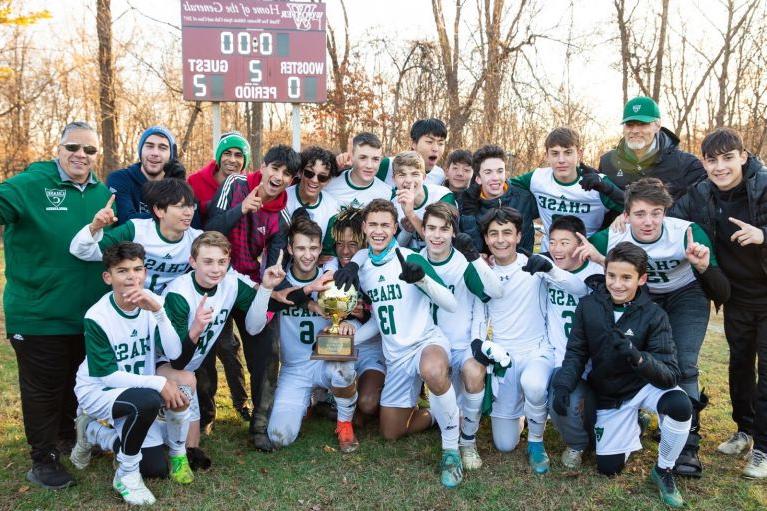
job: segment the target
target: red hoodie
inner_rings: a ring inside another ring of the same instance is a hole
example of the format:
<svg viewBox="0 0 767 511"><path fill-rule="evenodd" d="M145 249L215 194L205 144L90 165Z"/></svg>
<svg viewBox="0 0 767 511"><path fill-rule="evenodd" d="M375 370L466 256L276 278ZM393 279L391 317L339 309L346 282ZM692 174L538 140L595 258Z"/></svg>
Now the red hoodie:
<svg viewBox="0 0 767 511"><path fill-rule="evenodd" d="M218 170L218 166L215 160L211 160L208 164L189 176L187 179L199 203L200 214L203 224L207 221L207 215L208 205L210 201L215 195L220 185L216 179L215 175Z"/></svg>

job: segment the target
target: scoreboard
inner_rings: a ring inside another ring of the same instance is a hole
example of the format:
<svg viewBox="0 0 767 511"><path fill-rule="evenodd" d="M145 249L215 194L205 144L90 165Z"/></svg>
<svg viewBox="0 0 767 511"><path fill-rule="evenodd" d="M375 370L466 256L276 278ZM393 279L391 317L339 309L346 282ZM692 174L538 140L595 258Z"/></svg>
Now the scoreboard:
<svg viewBox="0 0 767 511"><path fill-rule="evenodd" d="M297 103L326 101L326 6L324 2L294 2L282 0L181 0L183 80L183 95L185 100L218 102L225 101L289 102Z"/></svg>

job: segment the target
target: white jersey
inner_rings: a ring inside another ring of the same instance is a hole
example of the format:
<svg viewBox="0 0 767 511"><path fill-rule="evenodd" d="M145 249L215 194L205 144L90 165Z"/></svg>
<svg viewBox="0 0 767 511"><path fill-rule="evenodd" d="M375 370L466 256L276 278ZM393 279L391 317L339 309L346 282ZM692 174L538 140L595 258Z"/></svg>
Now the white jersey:
<svg viewBox="0 0 767 511"><path fill-rule="evenodd" d="M317 335L331 322L322 316L310 311L306 308L298 306L291 306L281 310L280 329L280 361L283 366L290 366L302 364L309 361ZM297 279L290 269L285 277L291 286L303 287L315 281L321 277L322 273L318 270L313 278L306 280ZM316 300L316 292L311 298Z"/></svg>
<svg viewBox="0 0 767 511"><path fill-rule="evenodd" d="M295 210L301 207L305 208L311 220L318 224L322 230L322 240L323 250L329 246L332 250L332 227L335 222L340 206L332 196L324 192L320 192L319 199L315 204L311 205L304 204L299 197L298 185L294 185L286 189L287 197L287 202L286 206L281 213L284 217L285 221L290 225L291 217Z"/></svg>
<svg viewBox="0 0 767 511"><path fill-rule="evenodd" d="M86 356L76 374L77 386L92 385L103 386L102 378L120 372L149 377L145 379L142 386L161 391L166 379L155 376L155 364L157 353L162 354L162 349L158 324L153 313L138 308L131 313L124 312L115 302L113 292L109 292L87 310L84 321ZM158 303L162 303L162 297L151 295ZM133 382L126 380L127 385L138 386ZM172 340L178 343L178 337Z"/></svg>
<svg viewBox="0 0 767 511"><path fill-rule="evenodd" d="M243 311L250 312L251 304L255 301L256 291L233 273L227 273L218 285L211 289L205 289L199 286L194 279L195 272L191 272L180 277L169 284L166 289L165 298L165 308L182 342L188 337L188 331L194 321L196 310L204 294L208 294L204 305L213 309L213 318L200 335L194 353L184 369L191 371L198 369L207 355L211 352L233 308L237 307Z"/></svg>
<svg viewBox="0 0 767 511"><path fill-rule="evenodd" d="M417 352L420 345L429 340L437 338L445 338L441 330L434 325L430 298L415 285L406 283L398 278L402 270L396 255L392 252L387 261L382 264L376 264L369 258L361 265L359 273L361 288L370 297L372 304L372 316L370 320L377 323L381 336L384 354L387 364L392 364ZM441 284L441 280L428 262L418 254L406 248L400 248L401 252L407 261L421 265L431 278Z"/></svg>
<svg viewBox="0 0 767 511"><path fill-rule="evenodd" d="M475 300L485 302L491 298L485 294L485 287L475 267L467 261L463 254L453 248L447 259L441 262L429 261L443 282L454 295L458 304L457 312L449 313L432 303L432 318L448 339L453 350L465 349L470 346L472 339L471 335L472 315ZM427 249L421 251L420 256L428 259Z"/></svg>
<svg viewBox="0 0 767 511"><path fill-rule="evenodd" d="M158 223L152 219L132 219L112 229L101 230L92 236L87 225L76 234L70 245L70 252L78 258L90 261L101 261L102 251L122 241L131 241L142 245L145 250L145 264L147 272L146 288L160 295L169 282L186 273L190 268L189 261L192 243L203 231L192 228L187 229L178 241L170 241L161 234Z"/></svg>
<svg viewBox="0 0 767 511"><path fill-rule="evenodd" d="M576 181L569 183L562 183L555 178L553 168L538 168L528 173L513 179L514 183L529 190L535 197L539 215L543 225L544 233L541 243L541 252L548 251L548 235L551 224L557 217L565 215L574 215L581 219L585 224L587 236L593 235L601 226L608 210L622 211L623 208L595 190L587 191L580 186L581 176L579 172Z"/></svg>
<svg viewBox="0 0 767 511"><path fill-rule="evenodd" d="M580 298L552 284L548 288L547 323L547 329L549 340L555 351L555 367L560 367L564 358L567 342L575 315L575 311ZM587 260L582 266L569 272L585 282L589 276L604 273L603 267L593 262Z"/></svg>
<svg viewBox="0 0 767 511"><path fill-rule="evenodd" d="M382 160L378 170L377 177L391 187L395 186L393 178L393 157L387 157ZM424 183L428 183L442 186L445 181L445 171L440 166L434 165L431 170L427 171Z"/></svg>
<svg viewBox="0 0 767 511"><path fill-rule="evenodd" d="M432 184L424 182L423 186L424 190L424 197L420 204L414 205L414 212L418 218L422 220L427 206L433 203L441 201L456 205L453 193L446 187ZM405 230L404 225L405 215L403 209L396 199L396 189L392 197L392 202L396 208L399 221L400 232L397 237L397 241L401 247L407 247L419 251L425 247L425 241L419 236L417 232L409 232Z"/></svg>
<svg viewBox="0 0 767 511"><path fill-rule="evenodd" d="M350 177L351 169L349 169L332 179L324 189L323 193L331 195L339 205L340 209L345 209L351 207L358 208L362 208L374 199L379 198L389 200L392 196L392 188L376 177L369 185L361 187L356 185L352 182Z"/></svg>
<svg viewBox="0 0 767 511"><path fill-rule="evenodd" d="M610 229L606 229L597 233L589 239L599 252L605 255L616 245L621 242L629 242L643 248L648 255L647 284L651 293L666 293L677 290L691 283L696 279L691 265L685 256L687 241L687 229L691 228L694 240L709 247L712 259L710 264L717 265L712 245L707 235L699 226L688 221L670 217L663 218L661 235L656 241L649 243L643 243L635 239L628 224L624 233L615 233Z"/></svg>

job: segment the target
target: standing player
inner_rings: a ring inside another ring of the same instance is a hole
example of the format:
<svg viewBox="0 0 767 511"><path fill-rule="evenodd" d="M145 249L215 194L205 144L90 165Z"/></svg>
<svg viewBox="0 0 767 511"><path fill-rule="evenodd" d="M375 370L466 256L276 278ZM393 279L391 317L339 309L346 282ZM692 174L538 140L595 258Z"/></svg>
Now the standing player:
<svg viewBox="0 0 767 511"><path fill-rule="evenodd" d="M577 309L563 364L554 381L554 407L560 415L566 415L569 407L569 397L580 381L589 359L592 366L588 379L597 399L597 417L595 425L597 469L602 474L611 476L621 472L630 453L642 449L637 415L640 408L649 409L663 415L657 464L651 471L651 479L657 486L664 503L672 507L682 507L684 502L675 484L672 469L688 435L692 413L690 401L684 391L676 385L680 375L668 318L663 309L653 302L643 286L647 280L648 257L642 249L628 242L621 242L611 249L606 259L606 286L581 299Z"/></svg>
<svg viewBox="0 0 767 511"><path fill-rule="evenodd" d="M448 156L447 161L446 178L444 184L454 195L457 207L460 209L464 192L467 190L471 183L473 174L472 161L472 155L470 151L459 149L451 152Z"/></svg>
<svg viewBox="0 0 767 511"><path fill-rule="evenodd" d="M553 401L553 387L549 387L549 414L555 427L560 434L566 446L561 458L563 465L570 470L580 467L583 452L589 445L595 417L595 411L593 394L585 381L581 379L569 398L570 404L566 416L558 414L551 405ZM564 215L553 220L549 232L549 255L556 266L575 275L591 288L603 277L603 267L589 260L583 262L574 254L581 242L578 236L585 236L586 229L582 220L576 216ZM546 317L548 338L554 349L554 371L552 377L553 381L564 359L566 347L579 297L555 285L549 285Z"/></svg>
<svg viewBox="0 0 767 511"><path fill-rule="evenodd" d="M426 260L408 249L400 249L394 237L398 215L392 203L384 199L375 199L365 208L363 215L365 232L369 247L369 256L359 270L359 284L372 301L373 319L379 326L387 368L386 380L381 398L380 425L383 438L394 440L407 434L425 430L432 425L432 414L441 428L443 453L441 467L441 483L447 487L455 487L461 482L463 475L461 460L458 450L459 414L455 392L449 377L449 342L433 321L430 302L448 311L456 311L456 300ZM334 275L337 285L346 287L357 279L356 264L350 263ZM430 389L430 413L415 406L423 381Z"/></svg>
<svg viewBox="0 0 767 511"><path fill-rule="evenodd" d="M437 164L444 153L447 134L447 128L442 120L434 118L416 120L410 129L411 149L420 154L424 161L426 175L425 182L437 185L443 185L445 178L445 171ZM387 157L382 160L378 169L377 177L390 186L395 185L393 159Z"/></svg>
<svg viewBox="0 0 767 511"><path fill-rule="evenodd" d="M330 179L338 174L338 170L334 156L331 152L313 145L300 153L301 159L301 168L298 184L287 187L287 204L282 213L281 224L280 228L286 232L289 228L293 213L299 208L304 208L308 214L310 219L317 223L322 230L323 255L329 256L333 254L332 226L340 207L334 198L329 194L323 192Z"/></svg>
<svg viewBox="0 0 767 511"><path fill-rule="evenodd" d="M660 305L669 316L680 372L679 384L692 400L694 413L690 435L675 468L676 475L700 477L703 469L698 458L700 436L699 414L709 400L698 388L698 357L706 332L710 312L709 297L718 303L726 302L730 294L730 284L718 266L709 236L695 223L665 216L665 212L672 204L672 199L664 184L658 178L645 178L632 183L627 189L625 217L628 227L621 233L608 229L596 233L578 249L578 253L604 265L604 255L620 242L625 241L641 246L648 255L647 283L651 299Z"/></svg>
<svg viewBox="0 0 767 511"><path fill-rule="evenodd" d="M305 308L293 305L282 309L280 324L280 354L281 368L276 391L274 405L269 421L268 432L271 443L277 448L284 447L294 442L298 436L302 420L309 405L313 387L320 387L331 391L337 404L338 414L336 431L341 452L347 453L355 451L359 445L354 433L351 421L354 415L357 397L355 361L335 362L310 359L317 335L330 324L328 319ZM298 287L321 282L323 276L318 267L322 232L319 226L309 219L300 217L294 220L290 228L288 250L292 258L286 277L290 285ZM354 335L354 328L345 320L341 325L340 334Z"/></svg>
<svg viewBox="0 0 767 511"><path fill-rule="evenodd" d="M105 250L103 280L113 288L86 312L85 319L85 346L86 356L77 373L75 390L83 415L77 418L78 442L72 450L72 462L79 470L86 467L90 459L91 443L86 440L86 429L97 420L107 421L118 428L120 440L116 455L117 468L112 487L131 505L153 504L156 499L143 482L141 471L162 472L156 465L165 463L163 449L142 450L146 436L163 404L169 413L182 412L189 406L190 386L183 390L173 381L155 374L156 355L162 354L173 358L181 353L179 338L164 310L162 298L143 288L146 275L143 247L137 243L122 242ZM175 453L171 442L172 479L180 482L191 483L191 473L184 453ZM179 440L169 431L170 440ZM148 460L142 460L146 451Z"/></svg>
<svg viewBox="0 0 767 511"><path fill-rule="evenodd" d="M486 370L472 355L471 342L472 312L475 300L485 302L491 298L499 298L503 295L500 282L495 274L479 255L468 235L458 232L458 210L448 203L436 202L424 208L423 227L426 246L419 255L427 259L443 282L455 296L458 306L456 311L449 312L435 305L432 308L433 319L449 340L451 349L450 356L453 385L456 390L462 414L459 444L463 467L468 470L479 469L483 464L476 447L476 436L481 416Z"/></svg>
<svg viewBox="0 0 767 511"><path fill-rule="evenodd" d="M472 328L475 343L480 344L485 332L483 326L492 321L493 340L511 355L512 365L501 381L495 396L491 415L493 440L497 449L505 453L513 450L519 442L523 417L528 419L528 460L535 473L543 474L549 471L549 459L544 447L543 436L547 415L547 389L554 362L553 350L546 332L547 287L550 283L581 297L586 291L585 285L578 277L555 266L543 256L518 254L517 248L521 238L522 216L515 210L506 206L489 211L482 219L481 226L484 240L495 260L494 270L503 287L503 297L492 299L484 306L476 302Z"/></svg>
<svg viewBox="0 0 767 511"><path fill-rule="evenodd" d="M442 186L425 182L425 168L423 158L416 151L407 151L399 154L393 158L394 180L396 187L392 200L397 210L399 221L400 233L397 238L398 244L418 251L424 247L422 221L426 206L439 201L455 205L455 198L450 190Z"/></svg>
<svg viewBox="0 0 767 511"><path fill-rule="evenodd" d="M342 208L351 207L360 209L374 199L379 198L389 199L391 195L391 187L376 177L376 173L382 158L382 144L378 137L372 133L361 132L352 139L351 168L343 171L340 175L332 179L329 184L325 187L324 192L334 198Z"/></svg>
<svg viewBox="0 0 767 511"><path fill-rule="evenodd" d="M541 252L548 251L548 233L553 220L562 215L575 215L583 221L588 237L602 227L606 214L610 211L621 213L623 209L623 192L595 170L582 164L583 151L578 133L569 128L559 127L550 132L545 141L546 160L549 166L545 168L538 168L520 176L512 178L510 182L531 192L535 198L539 217L543 223L544 235L541 241Z"/></svg>
<svg viewBox="0 0 767 511"><path fill-rule="evenodd" d="M243 336L248 335L245 342L253 342L253 337L264 328L269 297L273 288L285 278L281 268L281 256L278 257L278 263L267 269L258 292L232 272L228 272L231 246L225 236L217 232L205 232L192 243L190 263L194 271L181 276L167 286L165 296L165 308L182 344L182 354L157 370L161 375L163 371L195 371L200 367L214 346L229 316L236 307L245 315ZM195 394L190 411L188 443L190 448L199 450L199 408Z"/></svg>
<svg viewBox="0 0 767 511"><path fill-rule="evenodd" d="M193 191L186 182L176 179L167 179L146 183L144 197L152 215L152 219L132 219L113 229L106 229L117 220L112 209L113 196L102 210L96 213L92 222L81 229L73 239L70 245L70 253L83 260L94 261L101 259L103 249L123 241L130 241L141 244L146 252L145 264L148 271L147 290L161 294L168 283L188 271L192 242L203 232L190 227L192 218L196 207Z"/></svg>

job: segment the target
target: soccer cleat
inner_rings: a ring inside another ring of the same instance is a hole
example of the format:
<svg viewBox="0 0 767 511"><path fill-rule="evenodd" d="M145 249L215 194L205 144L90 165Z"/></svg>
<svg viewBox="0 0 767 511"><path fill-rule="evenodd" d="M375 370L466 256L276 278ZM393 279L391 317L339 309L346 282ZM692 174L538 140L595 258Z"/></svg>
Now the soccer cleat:
<svg viewBox="0 0 767 511"><path fill-rule="evenodd" d="M581 467L583 451L581 450L574 449L568 446L566 447L561 456L561 461L565 468L572 470L576 470Z"/></svg>
<svg viewBox="0 0 767 511"><path fill-rule="evenodd" d="M658 487L661 500L667 505L674 508L679 508L684 506L684 501L676 486L673 474L671 468L665 469L661 469L656 465L651 471L651 481Z"/></svg>
<svg viewBox="0 0 767 511"><path fill-rule="evenodd" d="M75 481L66 469L61 465L57 452L51 452L41 460L37 461L33 461L33 465L27 474L27 480L44 488L52 490L63 489L76 484Z"/></svg>
<svg viewBox="0 0 767 511"><path fill-rule="evenodd" d="M440 467L442 485L448 488L455 488L461 483L463 476L463 469L460 455L458 451L454 449L444 449Z"/></svg>
<svg viewBox="0 0 767 511"><path fill-rule="evenodd" d="M75 420L75 425L77 440L70 454L70 460L77 469L82 470L86 468L90 461L93 444L87 441L86 431L88 426L94 419L82 412Z"/></svg>
<svg viewBox="0 0 767 511"><path fill-rule="evenodd" d="M140 471L136 470L119 478L116 472L113 481L113 487L129 505L150 505L154 504L156 500L153 494L145 485L141 476Z"/></svg>
<svg viewBox="0 0 767 511"><path fill-rule="evenodd" d="M718 451L724 454L746 457L753 447L753 439L749 434L739 431L732 435L729 439L721 443L717 448Z"/></svg>
<svg viewBox="0 0 767 511"><path fill-rule="evenodd" d="M189 463L190 468L194 471L200 470L205 471L211 468L212 462L210 458L199 448L191 448L187 447L187 459Z"/></svg>
<svg viewBox="0 0 767 511"><path fill-rule="evenodd" d="M474 443L466 445L459 446L463 468L467 470L479 470L482 466L482 460Z"/></svg>
<svg viewBox="0 0 767 511"><path fill-rule="evenodd" d="M188 461L186 454L176 456L170 456L171 471L170 472L170 478L174 481L180 484L190 484L194 479L194 475Z"/></svg>
<svg viewBox="0 0 767 511"><path fill-rule="evenodd" d="M340 451L344 453L350 453L355 451L359 448L359 443L354 433L352 423L348 421L338 421L337 426L335 431L338 437Z"/></svg>
<svg viewBox="0 0 767 511"><path fill-rule="evenodd" d="M538 442L528 441L527 451L528 455L528 460L531 467L536 474L544 474L548 472L550 463L542 441Z"/></svg>
<svg viewBox="0 0 767 511"><path fill-rule="evenodd" d="M767 454L759 449L753 449L748 458L748 462L743 471L743 476L747 478L762 479L767 477Z"/></svg>

